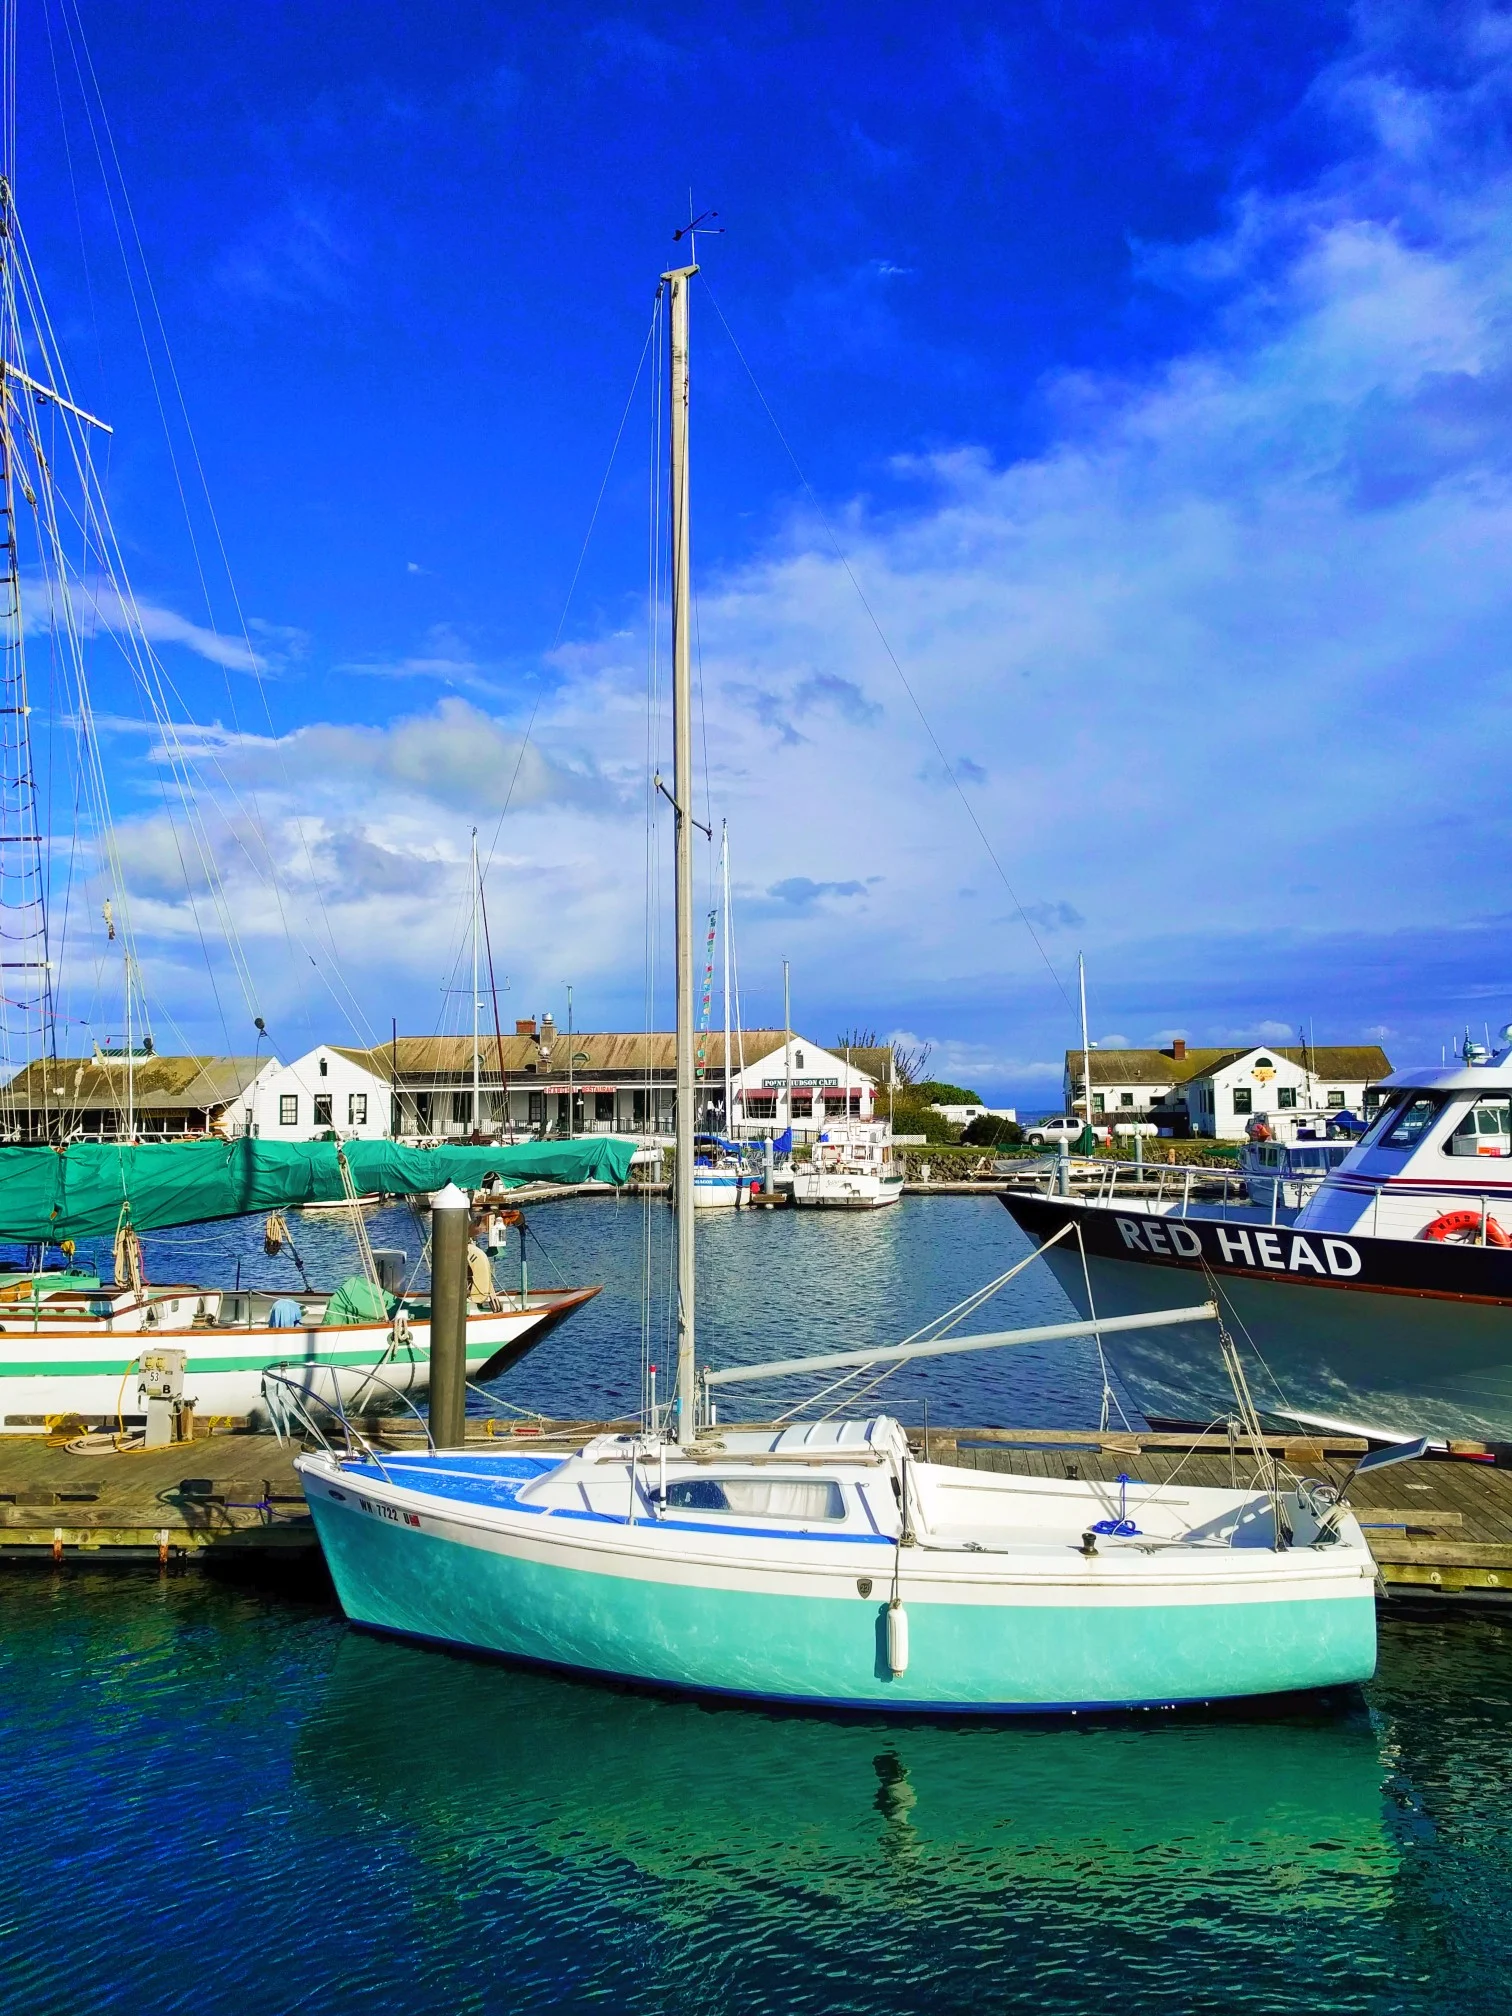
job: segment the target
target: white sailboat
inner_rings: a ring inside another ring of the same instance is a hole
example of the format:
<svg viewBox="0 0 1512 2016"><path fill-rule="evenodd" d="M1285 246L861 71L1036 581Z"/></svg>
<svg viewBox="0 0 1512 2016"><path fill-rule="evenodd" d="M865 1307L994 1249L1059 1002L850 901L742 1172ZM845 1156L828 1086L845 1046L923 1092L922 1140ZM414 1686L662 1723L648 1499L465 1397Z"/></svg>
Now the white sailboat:
<svg viewBox="0 0 1512 2016"><path fill-rule="evenodd" d="M1024 1478L921 1463L900 1426L886 1416L773 1430L718 1427L710 1397L718 1385L902 1363L923 1355L1088 1334L1094 1324L888 1347L699 1374L695 1354L694 1107L688 473L689 264L661 276L670 322L673 519L677 1025L677 1395L672 1422L648 1419L644 1433L600 1436L571 1454L443 1449L394 1456L352 1440L300 1456L297 1464L343 1609L363 1626L628 1681L812 1706L957 1713L1128 1707L1306 1688L1364 1679L1375 1667L1374 1565L1354 1518L1318 1486L1284 1485L1260 1454L1254 1488L1225 1490ZM1212 1318L1210 1305L1131 1320L1144 1324Z"/></svg>

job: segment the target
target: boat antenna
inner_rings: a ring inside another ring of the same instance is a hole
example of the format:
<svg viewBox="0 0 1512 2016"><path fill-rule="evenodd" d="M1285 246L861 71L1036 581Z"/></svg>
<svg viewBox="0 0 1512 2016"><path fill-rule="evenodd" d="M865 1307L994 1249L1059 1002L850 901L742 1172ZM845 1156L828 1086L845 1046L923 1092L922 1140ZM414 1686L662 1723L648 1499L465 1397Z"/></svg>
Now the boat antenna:
<svg viewBox="0 0 1512 2016"><path fill-rule="evenodd" d="M691 580L689 503L689 293L696 263L662 273L669 299L673 690L675 861L675 1047L674 1200L676 1233L677 1439L685 1447L696 1437L695 1290L693 1167L694 1132L693 901L693 817L691 670ZM691 236L700 221L694 218L685 231Z"/></svg>
<svg viewBox="0 0 1512 2016"><path fill-rule="evenodd" d="M1083 1083L1085 1136L1084 1144L1090 1153L1092 1144L1086 1137L1090 1135L1093 1123L1090 1060L1090 1046L1088 1032L1084 955L1078 952L1078 975L1080 999L1080 1015L1083 1053Z"/></svg>

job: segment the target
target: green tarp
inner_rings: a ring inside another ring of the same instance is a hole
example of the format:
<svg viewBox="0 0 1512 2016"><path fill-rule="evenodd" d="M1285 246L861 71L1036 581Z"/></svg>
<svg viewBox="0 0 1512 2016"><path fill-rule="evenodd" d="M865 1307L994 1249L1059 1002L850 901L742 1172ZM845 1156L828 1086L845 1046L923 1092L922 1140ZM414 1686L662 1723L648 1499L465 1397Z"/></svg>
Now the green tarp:
<svg viewBox="0 0 1512 2016"><path fill-rule="evenodd" d="M395 1306L394 1299L365 1277L355 1275L347 1277L330 1297L322 1320L323 1326L336 1327L387 1320Z"/></svg>
<svg viewBox="0 0 1512 2016"><path fill-rule="evenodd" d="M236 1140L122 1145L76 1142L65 1147L0 1147L0 1240L29 1242L114 1236L124 1204L130 1204L129 1220L138 1232L285 1208L307 1202L338 1201L345 1195L335 1142L285 1143L243 1137ZM512 1187L528 1181L624 1183L637 1144L611 1135L509 1146L408 1148L385 1139L342 1143L356 1192L402 1194L436 1190L450 1181L471 1189L494 1173Z"/></svg>

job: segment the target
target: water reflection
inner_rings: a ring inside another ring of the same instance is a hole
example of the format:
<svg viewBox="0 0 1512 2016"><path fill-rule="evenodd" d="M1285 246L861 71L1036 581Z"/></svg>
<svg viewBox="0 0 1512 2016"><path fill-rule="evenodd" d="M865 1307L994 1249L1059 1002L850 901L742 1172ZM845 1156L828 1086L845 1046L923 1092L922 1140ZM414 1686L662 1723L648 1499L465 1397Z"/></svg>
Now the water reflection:
<svg viewBox="0 0 1512 2016"><path fill-rule="evenodd" d="M1494 1619L1417 1620L1387 1610L1380 1679L1335 1705L1065 1726L832 1722L631 1695L353 1635L333 1614L185 1581L69 1572L8 1581L0 1614L0 1829L23 1859L0 1907L0 2008L240 2016L248 2009L320 2008L323 2016L588 2009L751 2016L1117 2009L1124 2016L1252 2010L1283 2016L1494 2009L1505 2000L1501 1934L1512 1900L1506 1790L1512 1731L1509 1629Z"/></svg>
<svg viewBox="0 0 1512 2016"><path fill-rule="evenodd" d="M296 1747L298 1775L320 1799L361 1814L363 1828L404 1830L422 1858L530 1873L530 1883L592 1918L605 1905L741 1926L740 1941L800 1940L825 1970L844 1966L857 1941L899 1957L949 1929L971 1949L1004 1936L1005 1914L1024 1936L1054 1935L1080 1945L1176 1937L1196 1913L1246 1942L1286 1937L1298 1911L1332 1940L1388 1909L1399 1856L1383 1810L1381 1757L1363 1703L1311 1704L1296 1712L1066 1726L897 1724L804 1719L628 1694L444 1656L354 1633L343 1645Z"/></svg>

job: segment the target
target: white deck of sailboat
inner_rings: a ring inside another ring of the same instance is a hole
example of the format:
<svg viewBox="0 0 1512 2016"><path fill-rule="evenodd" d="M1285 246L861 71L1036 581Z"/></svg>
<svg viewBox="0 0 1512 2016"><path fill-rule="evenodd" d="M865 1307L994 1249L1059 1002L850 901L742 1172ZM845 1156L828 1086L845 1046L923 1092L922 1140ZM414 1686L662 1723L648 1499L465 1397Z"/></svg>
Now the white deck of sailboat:
<svg viewBox="0 0 1512 2016"><path fill-rule="evenodd" d="M1276 1551L1271 1501L1266 1491L1021 1477L900 1459L900 1432L884 1418L845 1423L846 1441L814 1444L805 1429L714 1437L686 1451L638 1438L603 1435L574 1453L441 1450L352 1458L305 1456L300 1465L339 1497L345 1488L370 1491L418 1520L427 1512L466 1527L523 1530L546 1518L594 1529L602 1541L679 1554L787 1555L798 1542L810 1558L881 1558L877 1573L888 1574L899 1555L911 1587L919 1576L995 1580L1008 1571L1088 1582L1186 1576L1293 1577L1313 1562L1330 1580L1353 1558L1357 1568L1369 1558L1362 1535L1348 1518L1334 1541L1314 1550L1317 1527L1293 1495L1286 1502L1295 1544ZM752 1512L749 1505L774 1491L828 1498L832 1510ZM900 1545L899 1480L906 1464L911 1533ZM1133 1532L1086 1535L1098 1523L1126 1519ZM701 1508L676 1499L732 1495L735 1503Z"/></svg>

